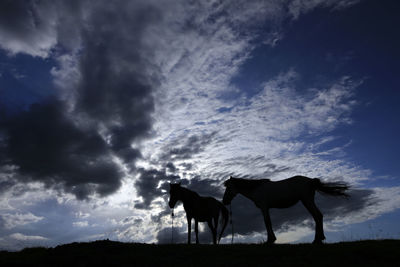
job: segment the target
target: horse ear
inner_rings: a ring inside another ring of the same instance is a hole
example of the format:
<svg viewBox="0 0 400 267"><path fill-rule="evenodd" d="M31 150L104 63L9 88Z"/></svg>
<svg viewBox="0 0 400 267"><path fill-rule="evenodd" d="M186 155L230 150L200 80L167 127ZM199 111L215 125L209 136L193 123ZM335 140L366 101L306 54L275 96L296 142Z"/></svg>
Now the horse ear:
<svg viewBox="0 0 400 267"><path fill-rule="evenodd" d="M181 182L179 182L178 185L181 186Z"/></svg>
<svg viewBox="0 0 400 267"><path fill-rule="evenodd" d="M229 179L232 179L234 177L230 176Z"/></svg>

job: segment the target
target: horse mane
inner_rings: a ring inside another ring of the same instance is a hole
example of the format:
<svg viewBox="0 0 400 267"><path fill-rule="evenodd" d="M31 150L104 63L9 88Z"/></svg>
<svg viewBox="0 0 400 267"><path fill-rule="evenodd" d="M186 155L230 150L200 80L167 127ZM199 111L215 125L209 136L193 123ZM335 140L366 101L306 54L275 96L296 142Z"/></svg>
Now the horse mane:
<svg viewBox="0 0 400 267"><path fill-rule="evenodd" d="M270 179L250 179L236 178L232 177L232 181L237 187L246 191L254 190L254 189L259 187L263 184L267 182L270 182Z"/></svg>

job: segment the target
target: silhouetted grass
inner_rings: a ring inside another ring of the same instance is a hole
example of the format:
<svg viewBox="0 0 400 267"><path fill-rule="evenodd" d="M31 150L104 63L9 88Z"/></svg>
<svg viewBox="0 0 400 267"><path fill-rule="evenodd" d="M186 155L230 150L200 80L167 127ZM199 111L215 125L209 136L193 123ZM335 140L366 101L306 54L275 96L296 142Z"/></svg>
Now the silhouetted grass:
<svg viewBox="0 0 400 267"><path fill-rule="evenodd" d="M0 266L71 266L75 267L82 266L262 266L333 266L337 267L348 266L400 266L400 240L381 240L349 242L319 245L306 244L284 245L247 244L223 245L186 245L182 244L166 245L124 243L105 240L88 243L74 243L51 248L27 248L18 252L0 252Z"/></svg>

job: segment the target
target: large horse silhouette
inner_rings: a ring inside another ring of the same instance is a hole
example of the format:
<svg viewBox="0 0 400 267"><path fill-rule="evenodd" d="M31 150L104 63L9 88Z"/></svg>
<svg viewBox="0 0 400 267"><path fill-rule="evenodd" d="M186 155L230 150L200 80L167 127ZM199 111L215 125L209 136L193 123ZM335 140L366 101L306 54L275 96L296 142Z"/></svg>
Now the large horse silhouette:
<svg viewBox="0 0 400 267"><path fill-rule="evenodd" d="M191 242L191 222L193 218L195 220L195 224L196 244L200 243L199 242L198 235L198 222L207 222L210 229L211 229L213 238L213 243L216 244L217 242L217 231L219 218L219 214L222 213L223 220L223 224L218 240L218 244L226 227L228 221L229 215L228 211L223 204L212 197L202 197L197 193L181 186L179 182L179 184L170 184L170 194L169 207L173 209L178 201L182 201L186 213L188 229L188 244L192 243Z"/></svg>
<svg viewBox="0 0 400 267"><path fill-rule="evenodd" d="M323 228L323 215L314 203L315 190L333 196L349 196L344 192L349 189L348 185L342 182L324 183L316 178L314 179L302 176L296 176L283 180L274 182L267 179L252 180L237 178L232 177L223 183L226 188L223 198L223 204L227 205L231 203L232 199L239 193L253 201L256 206L262 211L268 236L267 243L274 243L276 239L275 235L273 231L269 211L270 208L287 208L301 201L306 208L311 214L315 222L315 237L313 243L321 243L325 238Z"/></svg>

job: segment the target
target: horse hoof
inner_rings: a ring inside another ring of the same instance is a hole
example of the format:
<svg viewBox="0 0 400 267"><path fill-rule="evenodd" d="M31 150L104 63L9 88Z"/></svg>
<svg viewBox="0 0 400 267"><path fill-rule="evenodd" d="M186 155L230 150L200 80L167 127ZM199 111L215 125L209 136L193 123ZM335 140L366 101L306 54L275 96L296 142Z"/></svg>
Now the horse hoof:
<svg viewBox="0 0 400 267"><path fill-rule="evenodd" d="M268 241L264 244L269 245L274 245L276 240L266 240Z"/></svg>
<svg viewBox="0 0 400 267"><path fill-rule="evenodd" d="M314 240L312 244L320 245L323 244L322 240Z"/></svg>

